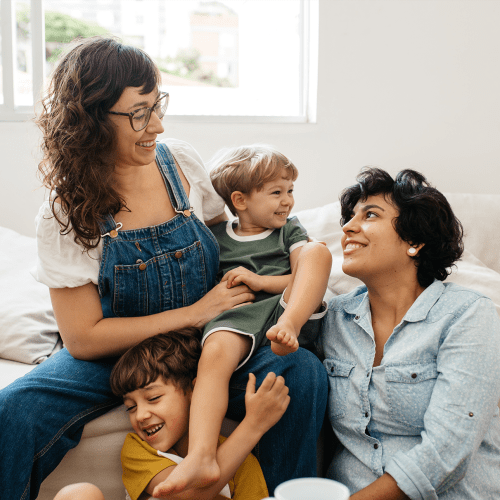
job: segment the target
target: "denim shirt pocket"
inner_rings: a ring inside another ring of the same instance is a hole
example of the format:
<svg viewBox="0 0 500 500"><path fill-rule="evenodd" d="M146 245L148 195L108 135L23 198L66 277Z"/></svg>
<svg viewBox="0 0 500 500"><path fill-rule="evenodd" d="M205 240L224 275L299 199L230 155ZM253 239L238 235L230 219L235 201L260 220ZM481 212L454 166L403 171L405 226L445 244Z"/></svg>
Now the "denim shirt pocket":
<svg viewBox="0 0 500 500"><path fill-rule="evenodd" d="M193 303L204 295L208 290L203 251L201 243L197 241L190 246L161 254L152 258L129 265L114 265L114 274L113 313L119 317L131 317L144 316L189 305Z"/></svg>
<svg viewBox="0 0 500 500"><path fill-rule="evenodd" d="M347 394L349 387L349 379L355 364L349 361L342 360L335 358L326 358L323 362L328 374L329 386L329 399L328 412L330 419L335 419L343 417L346 412L346 404Z"/></svg>
<svg viewBox="0 0 500 500"><path fill-rule="evenodd" d="M389 403L391 415L394 420L404 425L414 428L423 429L424 424L423 422L424 416L429 404L438 374L436 362L426 362L422 363L414 363L410 364L386 366L385 373L388 403Z"/></svg>

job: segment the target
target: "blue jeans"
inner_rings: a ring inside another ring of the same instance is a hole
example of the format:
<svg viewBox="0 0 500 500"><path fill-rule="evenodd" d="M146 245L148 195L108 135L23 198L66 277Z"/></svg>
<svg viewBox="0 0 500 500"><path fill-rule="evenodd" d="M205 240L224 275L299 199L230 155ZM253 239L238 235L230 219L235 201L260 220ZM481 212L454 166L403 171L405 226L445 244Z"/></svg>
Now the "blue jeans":
<svg viewBox="0 0 500 500"><path fill-rule="evenodd" d="M67 452L78 444L84 425L121 403L109 390L109 377L115 359L90 362L76 360L64 349L0 392L0 420L2 427L0 434L0 470L1 498L7 500L36 499L41 483L56 467ZM228 417L241 421L244 415L244 395L249 372L254 372L258 385L269 371L283 375L290 390L291 402L280 422L264 435L258 446L258 455L271 495L277 484L290 478L316 475L316 442L324 417L327 399L327 373L315 355L302 349L285 357L275 356L269 347L262 347L231 379Z"/></svg>

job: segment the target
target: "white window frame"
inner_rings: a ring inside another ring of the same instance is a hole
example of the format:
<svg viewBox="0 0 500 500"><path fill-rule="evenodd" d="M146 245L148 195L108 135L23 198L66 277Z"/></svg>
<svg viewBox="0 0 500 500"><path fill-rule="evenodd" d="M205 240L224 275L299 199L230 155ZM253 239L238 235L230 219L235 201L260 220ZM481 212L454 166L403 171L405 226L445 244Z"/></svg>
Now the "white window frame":
<svg viewBox="0 0 500 500"><path fill-rule="evenodd" d="M315 123L317 114L318 48L319 0L300 0L300 44L301 48L299 64L302 77L299 86L299 108L302 112L296 116L247 116L183 115L169 115L169 122L252 123ZM34 106L16 106L14 100L15 73L14 68L16 49L15 13L12 8L12 0L1 0L1 30L2 38L1 49L2 53L3 103L0 107L0 122L24 121L34 118ZM31 0L30 18L32 33L32 49L33 103L38 102L44 79L45 69L45 33L43 0Z"/></svg>

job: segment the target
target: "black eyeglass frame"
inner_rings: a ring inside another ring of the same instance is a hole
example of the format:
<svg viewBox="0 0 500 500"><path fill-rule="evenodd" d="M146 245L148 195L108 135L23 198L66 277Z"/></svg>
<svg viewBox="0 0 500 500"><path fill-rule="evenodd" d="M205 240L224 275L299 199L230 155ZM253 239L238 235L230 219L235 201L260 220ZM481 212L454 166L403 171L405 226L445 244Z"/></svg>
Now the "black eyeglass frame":
<svg viewBox="0 0 500 500"><path fill-rule="evenodd" d="M159 98L157 99L152 107L148 107L140 108L134 111L129 113L110 111L107 112L110 114L124 116L128 116L130 124L133 130L138 132L144 129L148 126L152 113L154 109L162 99L166 99L164 106L164 111L162 115L158 115L159 119L161 120L165 114L168 106L169 100L169 92L161 92ZM134 115L140 112L145 111L150 113L146 121L144 126L139 129L135 129L133 122ZM160 107L161 110L163 107Z"/></svg>

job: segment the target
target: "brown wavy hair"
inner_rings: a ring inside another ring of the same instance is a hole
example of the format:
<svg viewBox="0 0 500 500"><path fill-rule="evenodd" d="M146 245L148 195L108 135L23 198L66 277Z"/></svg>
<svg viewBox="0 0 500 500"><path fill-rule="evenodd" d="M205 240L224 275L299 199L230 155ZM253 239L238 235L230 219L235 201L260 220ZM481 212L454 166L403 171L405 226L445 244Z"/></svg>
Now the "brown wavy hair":
<svg viewBox="0 0 500 500"><path fill-rule="evenodd" d="M43 184L51 193L51 211L61 226L60 233L67 234L74 230L74 240L88 250L96 247L100 240L100 224L108 214L113 215L127 206L113 186L115 131L107 113L118 100L126 87L141 87L141 94L147 94L160 87L160 71L149 56L141 50L124 44L114 38L93 37L77 41L75 46L62 57L53 73L49 87L41 102L41 112L35 121L43 133L42 146L43 158L38 167L39 176ZM60 204L61 212L55 209L56 200Z"/></svg>
<svg viewBox="0 0 500 500"><path fill-rule="evenodd" d="M190 327L155 335L146 339L131 348L123 354L113 368L110 377L110 384L112 392L117 396L122 397L126 394L145 387L160 378L166 383L171 382L178 388L183 390L185 394L192 388L192 382L196 378L199 359L201 355L201 329Z"/></svg>

